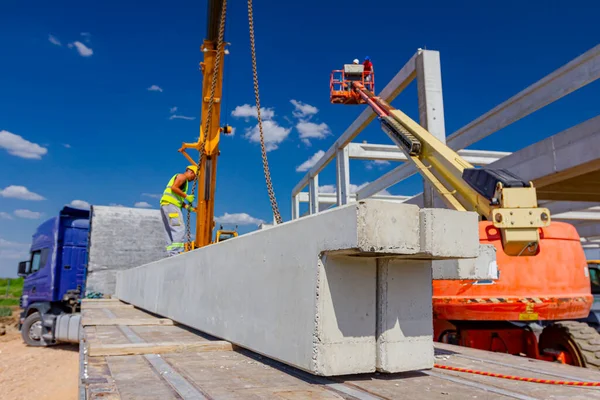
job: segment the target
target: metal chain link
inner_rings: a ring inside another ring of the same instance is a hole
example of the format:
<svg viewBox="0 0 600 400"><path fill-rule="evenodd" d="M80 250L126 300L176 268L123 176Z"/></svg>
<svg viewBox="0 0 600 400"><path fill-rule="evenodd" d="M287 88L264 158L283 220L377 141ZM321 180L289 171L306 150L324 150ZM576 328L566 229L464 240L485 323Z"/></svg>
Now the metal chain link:
<svg viewBox="0 0 600 400"><path fill-rule="evenodd" d="M282 218L279 211L272 184L266 153L260 110L260 105L258 81L256 59L255 44L252 0L248 0L248 11L250 34L252 61L254 83L254 87L256 102L258 123L260 134L260 140L264 173L273 214L278 224L282 223Z"/></svg>
<svg viewBox="0 0 600 400"><path fill-rule="evenodd" d="M218 74L219 72L221 61L222 47L224 39L224 35L226 15L227 0L223 0L220 21L219 31L214 69L211 83L210 94L206 124L204 131L203 130L204 136L199 151L199 156L197 165L200 167L206 144L209 134L209 130L211 122ZM191 211L187 208L187 217L186 232L187 242L191 244L191 228L190 223L191 215ZM196 195L199 173L197 173L192 188L192 194Z"/></svg>

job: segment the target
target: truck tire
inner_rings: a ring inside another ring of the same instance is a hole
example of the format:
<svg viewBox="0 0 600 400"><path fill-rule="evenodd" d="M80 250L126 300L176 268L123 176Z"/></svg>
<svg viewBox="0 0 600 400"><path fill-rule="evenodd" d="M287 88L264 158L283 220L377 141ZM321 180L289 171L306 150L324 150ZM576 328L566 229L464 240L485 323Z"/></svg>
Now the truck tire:
<svg viewBox="0 0 600 400"><path fill-rule="evenodd" d="M21 329L21 335L25 343L30 346L40 347L47 346L46 342L42 340L42 335L43 331L42 320L41 316L39 312L34 312L26 318Z"/></svg>
<svg viewBox="0 0 600 400"><path fill-rule="evenodd" d="M600 370L600 333L585 323L573 321L560 321L544 328L539 338L539 349L541 354L546 349L562 350L568 353L572 361L570 364L590 369Z"/></svg>

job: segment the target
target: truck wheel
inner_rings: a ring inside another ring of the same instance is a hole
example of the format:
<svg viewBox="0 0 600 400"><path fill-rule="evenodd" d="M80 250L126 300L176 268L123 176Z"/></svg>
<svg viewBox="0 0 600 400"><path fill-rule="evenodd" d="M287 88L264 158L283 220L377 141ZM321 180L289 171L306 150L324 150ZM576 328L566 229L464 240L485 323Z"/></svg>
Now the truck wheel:
<svg viewBox="0 0 600 400"><path fill-rule="evenodd" d="M595 329L584 323L573 321L560 321L544 328L539 338L539 348L540 354L546 349L558 350L566 352L569 358L568 363L577 366L591 369L600 370L600 334Z"/></svg>
<svg viewBox="0 0 600 400"><path fill-rule="evenodd" d="M36 347L46 346L46 343L42 339L42 335L43 329L41 316L39 312L34 312L26 318L21 329L21 334L24 341L27 345L32 346L38 346Z"/></svg>

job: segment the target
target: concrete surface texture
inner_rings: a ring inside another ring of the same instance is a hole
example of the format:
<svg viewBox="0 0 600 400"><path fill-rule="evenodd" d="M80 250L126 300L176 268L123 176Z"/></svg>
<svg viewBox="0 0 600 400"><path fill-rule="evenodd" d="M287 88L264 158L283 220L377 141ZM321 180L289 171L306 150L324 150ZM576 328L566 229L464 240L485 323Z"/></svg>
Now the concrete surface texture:
<svg viewBox="0 0 600 400"><path fill-rule="evenodd" d="M431 367L433 363L431 305L431 259L476 258L479 251L477 236L455 234L462 229L477 232L477 223L470 213L446 210L439 214L410 205L374 200L365 200L261 230L190 252L117 273L116 296L131 304L317 375L337 375L381 371L396 372ZM441 230L456 237L439 243L430 240L436 236L430 231L427 240L422 240L423 229ZM387 259L387 279L377 268L382 258ZM378 295L378 285L387 289Z"/></svg>
<svg viewBox="0 0 600 400"><path fill-rule="evenodd" d="M161 218L160 211L121 207L91 206L91 215L88 266L86 285L86 293L99 292L108 295L114 295L117 271L145 264L166 257L164 228Z"/></svg>

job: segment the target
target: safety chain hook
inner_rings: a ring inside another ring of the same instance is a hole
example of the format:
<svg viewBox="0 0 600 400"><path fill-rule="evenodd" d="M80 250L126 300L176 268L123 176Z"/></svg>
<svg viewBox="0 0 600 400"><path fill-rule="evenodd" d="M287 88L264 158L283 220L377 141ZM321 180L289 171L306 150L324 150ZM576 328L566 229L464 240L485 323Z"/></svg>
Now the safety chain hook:
<svg viewBox="0 0 600 400"><path fill-rule="evenodd" d="M252 61L254 84L257 112L258 125L260 133L260 140L264 173L269 197L271 203L272 211L276 221L278 224L282 223L282 218L279 211L272 184L265 147L260 108L259 89L258 82L256 56L255 45L253 14L252 0L248 0L248 11L250 35Z"/></svg>
<svg viewBox="0 0 600 400"><path fill-rule="evenodd" d="M218 39L216 53L215 64L211 82L211 84L207 118L205 127L201 134L203 134L203 139L199 149L199 156L197 164L200 169L202 159L205 155L205 148L211 124L212 114L213 107L218 75L221 64L222 46L223 46L227 4L227 0L223 0L221 13ZM190 224L191 212L188 208L187 213L186 233L187 241L191 245L191 228ZM192 194L196 195L196 190L198 185L199 169L192 186Z"/></svg>

